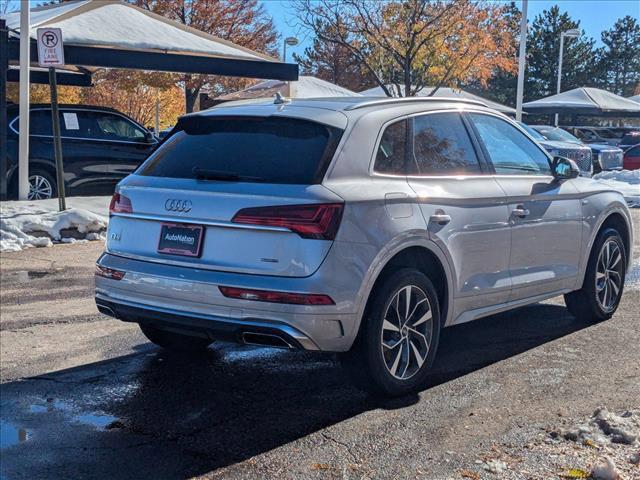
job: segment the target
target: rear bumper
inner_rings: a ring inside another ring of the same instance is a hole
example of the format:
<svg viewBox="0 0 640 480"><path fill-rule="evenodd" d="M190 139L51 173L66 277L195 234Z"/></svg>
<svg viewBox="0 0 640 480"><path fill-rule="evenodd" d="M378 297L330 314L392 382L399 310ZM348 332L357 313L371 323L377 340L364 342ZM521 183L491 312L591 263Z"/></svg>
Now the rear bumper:
<svg viewBox="0 0 640 480"><path fill-rule="evenodd" d="M161 329L194 336L209 338L213 340L223 340L241 343L250 343L245 340L248 334L268 336L282 340L281 347L309 350L319 350L319 348L309 337L288 325L260 319L247 319L237 320L212 316L196 316L166 309L150 308L146 306L112 302L101 295L96 295L96 305L100 312L126 322L133 322L141 324L148 324Z"/></svg>
<svg viewBox="0 0 640 480"><path fill-rule="evenodd" d="M245 332L272 334L276 333L294 348L339 352L349 350L356 336L359 324L360 291L365 273L364 262L355 262L352 255L347 269L338 244L328 256L319 270L312 276L301 278L240 274L176 266L127 258L107 253L103 254L97 262L100 266L126 272L124 278L117 280L96 276L96 303L102 312L125 321L154 324L161 328L179 330L186 333L241 342ZM230 298L222 295L218 286L241 287L251 289L304 293L327 294L335 301L335 305L289 305Z"/></svg>

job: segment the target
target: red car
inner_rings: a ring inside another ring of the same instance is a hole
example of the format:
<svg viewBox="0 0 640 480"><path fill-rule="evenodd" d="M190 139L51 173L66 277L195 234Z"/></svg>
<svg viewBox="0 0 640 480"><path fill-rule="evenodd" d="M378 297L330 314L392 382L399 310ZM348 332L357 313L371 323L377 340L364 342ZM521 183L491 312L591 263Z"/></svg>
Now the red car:
<svg viewBox="0 0 640 480"><path fill-rule="evenodd" d="M640 144L639 144L627 149L624 154L623 161L623 168L626 170L631 170L640 169Z"/></svg>

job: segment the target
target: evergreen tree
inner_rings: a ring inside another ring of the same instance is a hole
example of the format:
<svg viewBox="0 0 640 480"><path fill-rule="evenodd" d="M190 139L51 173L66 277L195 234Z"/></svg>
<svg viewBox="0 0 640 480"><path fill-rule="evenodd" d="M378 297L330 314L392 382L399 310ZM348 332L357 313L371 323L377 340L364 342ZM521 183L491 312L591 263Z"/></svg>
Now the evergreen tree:
<svg viewBox="0 0 640 480"><path fill-rule="evenodd" d="M560 12L560 8L556 5L549 10L545 10L535 18L529 31L527 46L527 66L525 96L526 101L540 98L556 93L556 88L561 32L573 29L579 29L581 22L572 20L566 12ZM582 86L597 86L600 75L593 39L587 37L582 30L579 38L564 37L564 45L563 64L561 90L565 91Z"/></svg>
<svg viewBox="0 0 640 480"><path fill-rule="evenodd" d="M605 46L600 51L600 68L603 73L603 86L614 93L625 96L632 96L636 88L640 86L640 25L636 19L630 16L626 16L617 21L611 29L602 32L601 38Z"/></svg>

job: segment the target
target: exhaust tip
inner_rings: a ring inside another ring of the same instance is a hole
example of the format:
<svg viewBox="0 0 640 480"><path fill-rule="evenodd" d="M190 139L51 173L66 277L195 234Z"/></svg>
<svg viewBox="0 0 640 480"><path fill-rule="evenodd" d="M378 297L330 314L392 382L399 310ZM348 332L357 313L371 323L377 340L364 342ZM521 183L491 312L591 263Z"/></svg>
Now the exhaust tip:
<svg viewBox="0 0 640 480"><path fill-rule="evenodd" d="M100 304L96 304L97 306L98 311L103 314L113 317L118 317L112 308L105 305Z"/></svg>
<svg viewBox="0 0 640 480"><path fill-rule="evenodd" d="M243 332L241 335L242 342L247 345L264 346L278 348L293 349L296 347L284 338L276 334L272 334L257 332Z"/></svg>

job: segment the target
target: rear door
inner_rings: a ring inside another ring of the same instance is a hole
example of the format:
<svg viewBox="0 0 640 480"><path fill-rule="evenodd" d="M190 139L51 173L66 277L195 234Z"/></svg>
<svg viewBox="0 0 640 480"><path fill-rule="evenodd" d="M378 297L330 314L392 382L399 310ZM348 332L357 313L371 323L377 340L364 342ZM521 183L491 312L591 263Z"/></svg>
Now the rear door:
<svg viewBox="0 0 640 480"><path fill-rule="evenodd" d="M110 148L100 140L100 135L92 111L65 108L60 110L60 119L65 176L69 178L68 183L75 193L89 195L108 195L113 193L114 184L110 176L109 170Z"/></svg>
<svg viewBox="0 0 640 480"><path fill-rule="evenodd" d="M408 176L409 184L416 193L430 236L448 255L455 270L455 307L454 318L463 312L501 303L507 301L511 286L509 275L510 232L504 192L488 171L460 113L456 112L438 112L417 116L412 119L412 137Z"/></svg>
<svg viewBox="0 0 640 480"><path fill-rule="evenodd" d="M177 130L136 172L121 183L119 193L131 204L115 215L110 220L107 248L111 253L149 261L232 272L304 277L311 275L320 265L331 247L340 220L342 198L320 185L343 130L305 120L269 117L214 117L196 116L182 119ZM193 250L194 255L172 252L169 243L184 236L188 241L191 227L201 229L201 248Z"/></svg>
<svg viewBox="0 0 640 480"><path fill-rule="evenodd" d="M108 170L114 184L131 173L142 164L158 141L149 138L148 132L125 117L114 113L106 112L91 112L98 129L97 134L110 150L110 156L108 164Z"/></svg>
<svg viewBox="0 0 640 480"><path fill-rule="evenodd" d="M511 300L527 298L574 286L581 256L582 234L582 206L574 180L557 182L552 175L549 159L543 150L512 124L498 116L482 113L468 113L470 120L481 141L485 153L494 167L497 181L506 194L507 198L511 228L511 253L509 267L513 287Z"/></svg>

